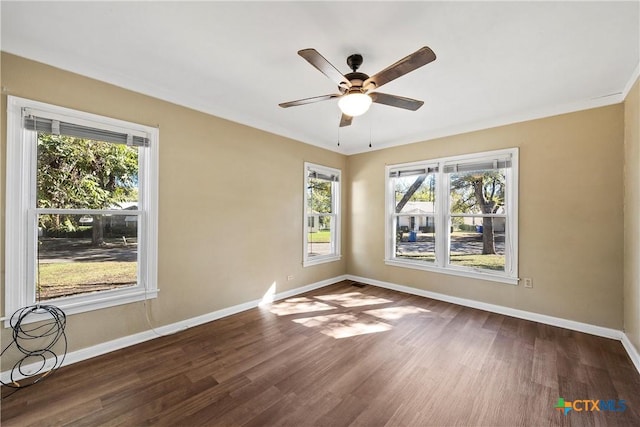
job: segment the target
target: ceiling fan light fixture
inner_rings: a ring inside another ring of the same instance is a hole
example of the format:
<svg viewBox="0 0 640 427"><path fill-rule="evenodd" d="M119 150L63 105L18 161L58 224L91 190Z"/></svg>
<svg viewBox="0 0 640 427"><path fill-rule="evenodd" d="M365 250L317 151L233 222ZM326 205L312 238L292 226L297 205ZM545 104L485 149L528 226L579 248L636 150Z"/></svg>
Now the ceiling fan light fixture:
<svg viewBox="0 0 640 427"><path fill-rule="evenodd" d="M338 105L343 114L348 116L355 117L359 116L367 112L372 102L371 97L365 94L358 92L354 92L341 96L338 102Z"/></svg>

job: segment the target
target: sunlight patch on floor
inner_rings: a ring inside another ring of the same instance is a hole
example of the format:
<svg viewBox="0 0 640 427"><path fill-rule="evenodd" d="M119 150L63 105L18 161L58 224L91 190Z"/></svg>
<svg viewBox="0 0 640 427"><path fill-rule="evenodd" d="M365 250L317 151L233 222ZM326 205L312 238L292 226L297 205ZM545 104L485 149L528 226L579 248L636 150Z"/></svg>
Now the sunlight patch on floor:
<svg viewBox="0 0 640 427"><path fill-rule="evenodd" d="M363 312L382 319L389 320L397 320L409 315L426 313L430 313L431 311L423 308L412 306L403 306L399 307L392 307L370 310L365 311Z"/></svg>
<svg viewBox="0 0 640 427"><path fill-rule="evenodd" d="M361 335L387 331L392 329L391 325L373 320L368 319L350 314L335 314L331 315L317 316L308 318L294 319L293 322L297 323L310 328L319 328L321 333L337 339L346 338Z"/></svg>
<svg viewBox="0 0 640 427"><path fill-rule="evenodd" d="M351 292L349 293L344 293L328 295L316 296L317 299L324 301L338 304L344 307L355 307L369 305L392 303L393 301L373 296L363 294L359 292Z"/></svg>
<svg viewBox="0 0 640 427"><path fill-rule="evenodd" d="M337 308L306 297L300 297L298 298L290 298L272 305L269 310L270 312L279 316L320 311L333 310Z"/></svg>

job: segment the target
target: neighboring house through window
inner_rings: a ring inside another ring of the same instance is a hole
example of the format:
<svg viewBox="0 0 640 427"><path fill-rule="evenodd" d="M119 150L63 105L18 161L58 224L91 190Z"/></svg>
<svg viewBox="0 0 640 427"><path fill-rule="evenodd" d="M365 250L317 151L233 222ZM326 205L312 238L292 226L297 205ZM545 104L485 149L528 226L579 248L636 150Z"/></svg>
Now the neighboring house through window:
<svg viewBox="0 0 640 427"><path fill-rule="evenodd" d="M10 96L7 111L7 187L5 311L8 317L18 308L38 303L56 305L69 314L151 298L157 296L157 219L158 129Z"/></svg>
<svg viewBox="0 0 640 427"><path fill-rule="evenodd" d="M304 266L333 261L340 259L340 170L305 162L304 166L305 176L304 209L305 220L304 241Z"/></svg>
<svg viewBox="0 0 640 427"><path fill-rule="evenodd" d="M421 269L517 284L517 223L518 149L508 149L387 166L386 171L387 192L386 211L386 264Z"/></svg>

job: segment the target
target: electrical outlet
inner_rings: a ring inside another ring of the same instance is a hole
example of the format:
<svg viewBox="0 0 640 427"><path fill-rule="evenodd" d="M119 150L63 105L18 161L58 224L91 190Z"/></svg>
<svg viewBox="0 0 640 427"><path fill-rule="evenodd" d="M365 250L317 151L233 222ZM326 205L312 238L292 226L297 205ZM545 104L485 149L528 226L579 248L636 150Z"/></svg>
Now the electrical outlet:
<svg viewBox="0 0 640 427"><path fill-rule="evenodd" d="M531 278L524 278L524 288L533 288L533 283Z"/></svg>
<svg viewBox="0 0 640 427"><path fill-rule="evenodd" d="M293 280L294 278L294 276L292 275L288 275L287 278L287 280Z"/></svg>

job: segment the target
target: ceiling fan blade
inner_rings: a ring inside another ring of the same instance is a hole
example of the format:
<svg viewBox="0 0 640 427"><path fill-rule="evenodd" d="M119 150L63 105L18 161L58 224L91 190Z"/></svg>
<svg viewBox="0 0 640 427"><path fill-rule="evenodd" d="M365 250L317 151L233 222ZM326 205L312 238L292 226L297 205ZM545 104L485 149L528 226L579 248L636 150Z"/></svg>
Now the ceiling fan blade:
<svg viewBox="0 0 640 427"><path fill-rule="evenodd" d="M336 98L342 96L339 94L331 94L329 95L325 95L313 97L292 101L278 104L280 107L285 108L313 103L317 102L331 99Z"/></svg>
<svg viewBox="0 0 640 427"><path fill-rule="evenodd" d="M340 127L350 126L352 122L353 118L354 117L346 115L343 113L341 117L340 123Z"/></svg>
<svg viewBox="0 0 640 427"><path fill-rule="evenodd" d="M416 51L376 74L372 76L363 83L363 87L365 88L371 83L375 84L375 88L378 88L383 85L433 61L436 59L436 55L429 47L425 46Z"/></svg>
<svg viewBox="0 0 640 427"><path fill-rule="evenodd" d="M384 93L377 92L373 92L368 94L372 99L373 102L414 111L420 108L425 102L413 99Z"/></svg>
<svg viewBox="0 0 640 427"><path fill-rule="evenodd" d="M340 87L350 88L351 84L349 80L345 78L343 74L319 53L313 48L298 50L298 54Z"/></svg>

